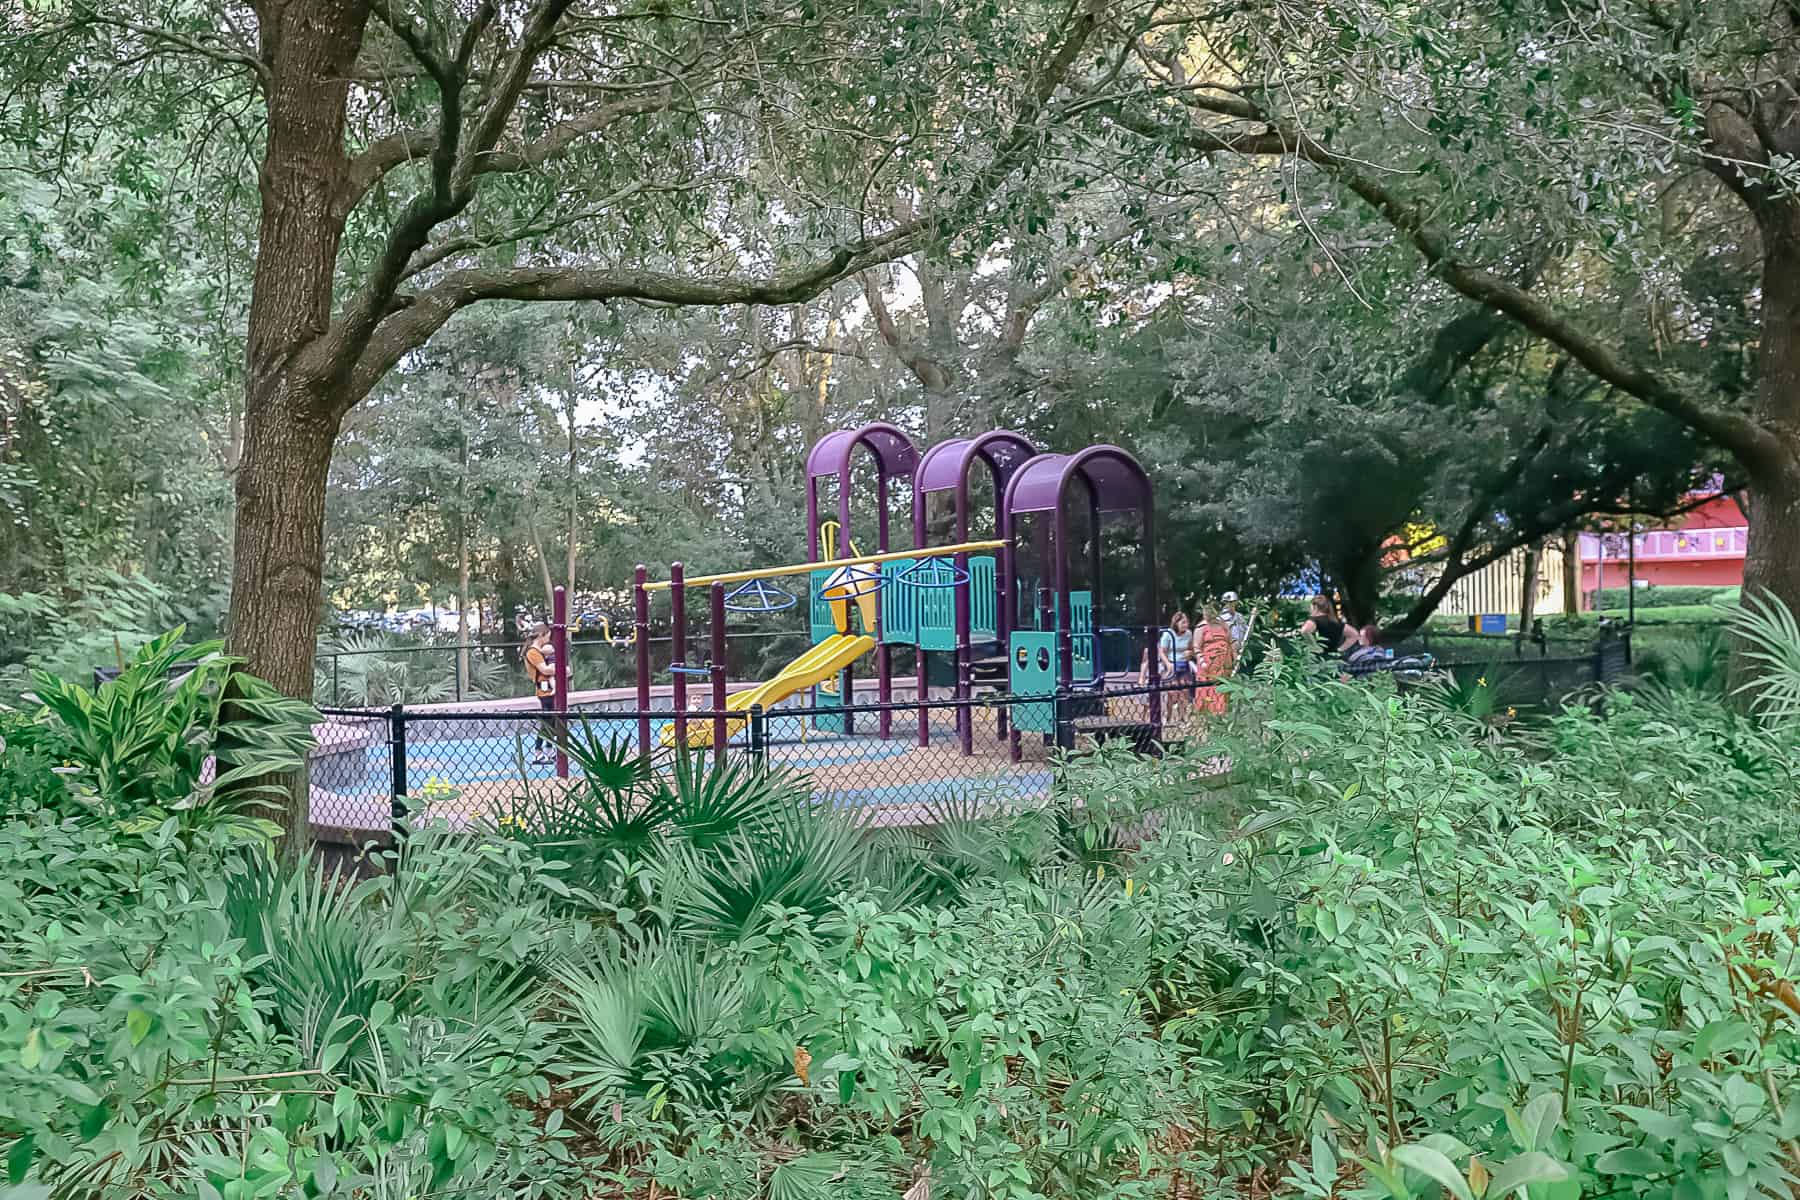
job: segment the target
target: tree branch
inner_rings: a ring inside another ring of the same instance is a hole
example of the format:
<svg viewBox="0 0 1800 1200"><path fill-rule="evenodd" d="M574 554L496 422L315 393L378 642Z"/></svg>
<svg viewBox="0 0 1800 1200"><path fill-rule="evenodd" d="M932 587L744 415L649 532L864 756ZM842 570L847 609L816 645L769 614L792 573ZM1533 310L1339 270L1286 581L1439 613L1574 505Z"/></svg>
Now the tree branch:
<svg viewBox="0 0 1800 1200"><path fill-rule="evenodd" d="M353 393L363 395L405 352L423 343L457 311L484 300L551 301L597 301L626 300L667 305L713 307L740 304L777 305L808 299L842 277L906 251L906 245L883 242L859 253L845 247L802 268L761 278L744 277L708 279L657 271L538 267L459 270L388 315L352 373Z"/></svg>
<svg viewBox="0 0 1800 1200"><path fill-rule="evenodd" d="M496 79L466 138L464 130L463 97L467 67L477 41L496 15L493 0L485 0L462 36L454 63L446 63L430 49L423 35L389 11L386 18L437 83L441 111L430 155L430 190L413 196L392 229L363 284L316 346L319 361L309 364L321 377L334 377L351 371L389 307L415 256L427 246L433 228L464 210L474 195L472 161L497 141L519 97L522 83L550 41L554 26L571 0L547 0L529 18L519 44ZM379 10L386 11L385 0L374 0Z"/></svg>
<svg viewBox="0 0 1800 1200"><path fill-rule="evenodd" d="M1178 128L1114 107L1105 113L1114 124L1140 136L1183 146L1202 155L1225 153L1247 156L1289 155L1316 166L1361 198L1420 252L1435 275L1462 294L1507 316L1533 333L1562 348L1591 373L1710 438L1749 465L1780 469L1792 458L1779 437L1747 416L1702 403L1662 376L1633 363L1622 352L1587 332L1576 319L1563 315L1530 291L1492 272L1458 260L1451 235L1428 219L1422 208L1397 195L1363 165L1334 152L1306 134L1270 123L1253 104L1238 98L1207 96L1185 96L1182 101L1188 108L1267 123L1261 132L1215 131L1189 121Z"/></svg>
<svg viewBox="0 0 1800 1200"><path fill-rule="evenodd" d="M232 45L220 35L211 35L216 45L162 28L140 24L84 4L80 8L75 19L109 26L132 33L177 52L195 55L235 68L248 69L265 89L271 76L268 65L246 48Z"/></svg>
<svg viewBox="0 0 1800 1200"><path fill-rule="evenodd" d="M1101 227L1060 260L1052 264L1044 279L1031 288L1015 288L1009 292L1001 326L1001 350L1009 357L1015 357L1021 348L1031 320L1045 303L1071 280L1077 271L1113 247L1166 218L1192 211L1192 204L1168 205L1136 218L1122 217Z"/></svg>
<svg viewBox="0 0 1800 1200"><path fill-rule="evenodd" d="M452 68L439 56L431 45L428 35L417 27L406 14L396 11L388 0L368 0L370 12L397 37L426 72L440 88L445 88L453 77ZM492 13L490 4L488 11L490 21Z"/></svg>
<svg viewBox="0 0 1800 1200"><path fill-rule="evenodd" d="M491 149L472 158L468 169L475 175L529 171L562 154L578 141L603 132L622 118L650 113L668 107L677 92L673 84L665 80L643 85L641 93L606 103L561 123L514 151L495 151ZM433 143L427 130L404 130L387 135L370 144L353 161L338 206L343 214L352 212L379 180L399 166L428 156Z"/></svg>
<svg viewBox="0 0 1800 1200"><path fill-rule="evenodd" d="M420 250L412 259L405 272L404 279L411 279L459 254L543 236L596 216L608 208L645 190L642 182L634 182L586 209L542 220L529 222L491 234L472 234L448 239Z"/></svg>
<svg viewBox="0 0 1800 1200"><path fill-rule="evenodd" d="M860 276L862 291L875 322L878 333L904 367L908 370L929 390L940 391L948 387L949 373L943 364L937 362L915 341L902 334L885 302L873 271L865 271Z"/></svg>
<svg viewBox="0 0 1800 1200"><path fill-rule="evenodd" d="M379 314L355 349L342 404L354 406L407 351L421 345L460 309L487 299L532 301L623 300L689 306L796 303L816 295L842 278L909 253L918 243L939 230L955 228L981 208L1029 155L1050 102L1097 26L1103 0L1085 0L1064 27L1062 38L1044 60L1026 102L1022 104L995 156L954 202L937 212L916 217L878 235L862 237L804 265L762 277L707 278L656 271L569 267L526 267L452 272L436 285L415 297L398 297L391 286L378 309L358 308L358 320ZM548 31L534 18L520 44L521 58L528 47L547 45ZM515 100L532 64L524 61L509 85ZM547 0L540 13L561 11L569 0ZM392 270L397 274L424 244L421 239ZM362 306L375 296L373 286L366 286L357 303ZM478 126L497 139L501 124Z"/></svg>

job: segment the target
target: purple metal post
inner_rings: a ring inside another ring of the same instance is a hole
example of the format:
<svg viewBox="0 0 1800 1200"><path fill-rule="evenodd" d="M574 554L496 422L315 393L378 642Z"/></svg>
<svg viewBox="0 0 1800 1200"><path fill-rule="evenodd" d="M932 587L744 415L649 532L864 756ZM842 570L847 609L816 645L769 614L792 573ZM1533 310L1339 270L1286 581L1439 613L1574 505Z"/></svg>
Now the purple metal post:
<svg viewBox="0 0 1800 1200"><path fill-rule="evenodd" d="M919 747L928 747L930 743L928 693L928 677L926 652L921 646L915 649L917 718L918 724L916 742ZM915 638L915 642L923 639Z"/></svg>
<svg viewBox="0 0 1800 1200"><path fill-rule="evenodd" d="M1104 594L1102 587L1101 521L1102 517L1097 495L1090 486L1089 490L1090 544L1089 584L1090 590L1090 638L1091 660L1096 670L1096 674L1100 674L1104 666L1104 656L1097 630L1097 610ZM1104 689L1105 684L1103 679L1099 685Z"/></svg>
<svg viewBox="0 0 1800 1200"><path fill-rule="evenodd" d="M568 763L566 749L568 698L568 647L567 628L568 610L567 595L564 587L558 586L553 589L552 643L555 660L554 674L555 708L561 716L552 723L556 747L555 766L557 778L568 778Z"/></svg>
<svg viewBox="0 0 1800 1200"><path fill-rule="evenodd" d="M874 632L876 640L878 699L882 706L878 719L878 732L881 740L888 740L891 734L892 714L886 706L892 699L891 678L891 649L884 637L884 604L886 589L882 588L875 594L876 624ZM884 472L877 471L878 542L877 554L889 551L889 519L887 478ZM874 564L877 573L885 571L884 564Z"/></svg>
<svg viewBox="0 0 1800 1200"><path fill-rule="evenodd" d="M919 747L928 747L930 743L929 719L927 653L920 644L922 638L918 636L917 621L915 616L915 699L917 703L917 720L916 743ZM922 469L915 473L913 504L913 543L915 548L925 548L927 541L926 518L927 492L925 488ZM928 458L932 451L927 451Z"/></svg>
<svg viewBox="0 0 1800 1200"><path fill-rule="evenodd" d="M1151 690L1148 702L1152 739L1160 743L1162 732L1160 693L1156 690L1159 676L1158 643L1160 639L1154 537L1154 501L1152 495L1146 494L1142 509L1142 552L1147 582L1146 592L1148 611L1143 622L1146 632L1146 649L1148 661L1147 682Z"/></svg>
<svg viewBox="0 0 1800 1200"><path fill-rule="evenodd" d="M725 711L727 702L726 655L726 621L725 592L723 583L714 582L710 587L712 664L711 671L713 722L713 747L715 764L723 765L728 737Z"/></svg>
<svg viewBox="0 0 1800 1200"><path fill-rule="evenodd" d="M957 553L953 559L954 565L962 574L964 582L954 588L954 633L955 693L958 703L956 710L956 724L961 752L965 758L972 755L972 713L966 704L972 696L971 678L971 651L972 619L970 591L974 582L968 570L969 556L965 553ZM969 535L969 500L965 477L955 490L955 543L967 543Z"/></svg>
<svg viewBox="0 0 1800 1200"><path fill-rule="evenodd" d="M996 614L996 634L1001 652L1009 661L1008 671L1010 676L1010 635L1015 618L1016 599L1013 594L1014 552L1013 532L1011 516L1006 507L1003 494L997 493L999 536L1004 543L996 562L997 591ZM996 733L999 740L1007 740L1010 710L1002 705L997 711Z"/></svg>
<svg viewBox="0 0 1800 1200"><path fill-rule="evenodd" d="M808 543L809 561L819 561L821 548L818 515L817 477L810 477L807 481L806 508L806 518L808 533Z"/></svg>
<svg viewBox="0 0 1800 1200"><path fill-rule="evenodd" d="M1057 686L1059 691L1066 691L1073 683L1072 646L1072 615L1069 591L1069 533L1066 507L1060 501L1054 511L1053 553L1055 557L1053 571L1057 640Z"/></svg>
<svg viewBox="0 0 1800 1200"><path fill-rule="evenodd" d="M638 715L638 734L640 754L647 756L651 753L649 708L651 678L650 674L648 596L645 586L647 579L647 567L643 564L637 564L633 575L636 684Z"/></svg>
<svg viewBox="0 0 1800 1200"><path fill-rule="evenodd" d="M684 564L677 562L670 566L670 591L672 614L671 660L672 680L672 696L675 745L684 750L687 746L687 725L685 713L687 708L686 644L685 577Z"/></svg>

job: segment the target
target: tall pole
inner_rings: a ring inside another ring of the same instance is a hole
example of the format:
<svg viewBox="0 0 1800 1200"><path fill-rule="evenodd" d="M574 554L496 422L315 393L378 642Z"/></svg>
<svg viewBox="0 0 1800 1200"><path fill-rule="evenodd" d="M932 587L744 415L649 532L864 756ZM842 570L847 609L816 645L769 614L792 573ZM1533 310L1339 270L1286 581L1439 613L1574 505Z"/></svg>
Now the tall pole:
<svg viewBox="0 0 1800 1200"><path fill-rule="evenodd" d="M965 581L953 589L955 693L958 704L955 710L955 718L961 753L966 757L972 755L973 712L967 705L972 696L971 675L971 656L972 612L971 599L972 577L968 569L969 559L967 553L958 553L952 562ZM955 491L956 544L968 541L969 515L969 502L966 476L967 464L964 460Z"/></svg>
<svg viewBox="0 0 1800 1200"><path fill-rule="evenodd" d="M640 754L647 756L651 753L650 738L650 676L648 594L645 589L647 570L645 564L636 564L633 583L634 605L635 667L638 716L638 734Z"/></svg>
<svg viewBox="0 0 1800 1200"><path fill-rule="evenodd" d="M844 452L837 478L838 540L847 550L851 545L850 502L852 446ZM854 678L852 665L847 664L839 673L839 694L842 705L843 733L847 736L854 732L855 714L852 707L854 703Z"/></svg>
<svg viewBox="0 0 1800 1200"><path fill-rule="evenodd" d="M677 561L670 566L672 622L672 696L675 745L685 751L687 744L686 719L685 714L687 707L685 581L684 565Z"/></svg>
<svg viewBox="0 0 1800 1200"><path fill-rule="evenodd" d="M558 585L553 592L553 613L552 640L555 663L554 673L555 707L560 716L553 723L556 749L555 762L556 774L559 779L566 779L568 774L566 714L569 706L569 674L567 624L568 618L568 602L566 588Z"/></svg>
<svg viewBox="0 0 1800 1200"><path fill-rule="evenodd" d="M711 610L711 643L712 649L711 682L713 717L713 750L715 763L723 765L728 737L725 711L727 703L726 654L726 613L724 584L714 583L710 587Z"/></svg>
<svg viewBox="0 0 1800 1200"><path fill-rule="evenodd" d="M878 734L883 741L888 740L891 734L892 714L887 706L892 700L891 673L891 648L884 637L885 609L884 603L886 588L880 588L875 592L876 622L874 633L876 640L878 699L882 707L878 717ZM878 552L888 553L890 540L887 477L879 462L877 466ZM879 576L886 569L878 564L875 568Z"/></svg>
<svg viewBox="0 0 1800 1200"><path fill-rule="evenodd" d="M995 628L1000 653L1010 665L1011 648L1010 636L1016 615L1016 602L1012 580L1014 572L1014 548L1011 516L1006 507L1006 490L997 479L995 496L997 534L1003 544L996 556L996 595ZM1007 738L1010 710L1003 705L997 710L996 736L1003 741Z"/></svg>
<svg viewBox="0 0 1800 1200"><path fill-rule="evenodd" d="M1603 531L1596 535L1598 551L1596 583L1594 598L1594 609L1598 618L1604 609L1604 576L1606 549L1606 535Z"/></svg>
<svg viewBox="0 0 1800 1200"><path fill-rule="evenodd" d="M1154 534L1154 500L1146 490L1142 514L1142 552L1146 582L1145 651L1147 658L1147 683L1151 690L1148 699L1148 710L1153 740L1160 742L1162 734L1162 718L1160 693L1157 689L1159 678L1160 613L1158 600Z"/></svg>
<svg viewBox="0 0 1800 1200"><path fill-rule="evenodd" d="M806 488L806 517L808 536L808 561L817 561L820 557L820 535L818 515L818 500L817 487L818 477L809 475Z"/></svg>
<svg viewBox="0 0 1800 1200"><path fill-rule="evenodd" d="M916 744L920 747L928 747L930 743L928 693L928 672L927 653L922 645L923 639L919 631L919 605L915 596L912 605L914 616L915 671L915 699L917 703L917 719ZM915 549L923 549L927 543L926 520L927 492L920 487L920 475L915 471L913 506L913 544Z"/></svg>
<svg viewBox="0 0 1800 1200"><path fill-rule="evenodd" d="M1089 491L1090 540L1089 583L1090 589L1089 628L1090 663L1097 672L1104 664L1104 656L1100 644L1100 635L1097 631L1097 608L1103 602L1102 574L1101 529L1102 515L1097 494L1091 487Z"/></svg>
<svg viewBox="0 0 1800 1200"><path fill-rule="evenodd" d="M1628 626L1635 625L1635 547L1638 525L1633 520L1628 533Z"/></svg>
<svg viewBox="0 0 1800 1200"><path fill-rule="evenodd" d="M1057 691L1064 692L1072 685L1073 677L1072 614L1069 591L1069 525L1064 495L1058 495L1053 521L1054 593L1052 600L1056 613Z"/></svg>

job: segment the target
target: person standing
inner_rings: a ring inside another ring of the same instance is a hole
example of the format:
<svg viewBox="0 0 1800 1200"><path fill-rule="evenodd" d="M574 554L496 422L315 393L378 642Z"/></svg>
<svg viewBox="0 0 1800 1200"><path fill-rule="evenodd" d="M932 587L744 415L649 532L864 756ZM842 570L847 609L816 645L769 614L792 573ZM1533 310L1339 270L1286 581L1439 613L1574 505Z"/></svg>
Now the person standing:
<svg viewBox="0 0 1800 1200"><path fill-rule="evenodd" d="M1300 633L1304 636L1313 636L1317 638L1324 654L1337 654L1348 649L1354 644L1355 635L1337 616L1335 606L1329 597L1321 594L1314 597L1311 602L1309 618L1300 626Z"/></svg>
<svg viewBox="0 0 1800 1200"><path fill-rule="evenodd" d="M1171 614L1168 625L1161 633L1158 644L1160 670L1163 677L1172 684L1191 684L1193 679L1192 668L1192 635L1187 614L1181 610Z"/></svg>
<svg viewBox="0 0 1800 1200"><path fill-rule="evenodd" d="M1195 668L1200 684L1195 693L1195 710L1201 714L1222 715L1227 711L1228 699L1216 684L1234 674L1236 662L1236 645L1230 628L1221 612L1209 605L1204 608L1202 623L1194 635L1194 650Z"/></svg>
<svg viewBox="0 0 1800 1200"><path fill-rule="evenodd" d="M1227 591L1222 595L1220 616L1231 635L1234 650L1237 654L1241 654L1250 629L1250 618L1239 610L1239 595L1234 591Z"/></svg>
<svg viewBox="0 0 1800 1200"><path fill-rule="evenodd" d="M539 624L527 646L524 655L525 666L540 707L546 713L554 712L556 706L555 655L550 626ZM553 761L551 746L557 732L550 718L546 718L539 726L535 737L532 763L541 764Z"/></svg>

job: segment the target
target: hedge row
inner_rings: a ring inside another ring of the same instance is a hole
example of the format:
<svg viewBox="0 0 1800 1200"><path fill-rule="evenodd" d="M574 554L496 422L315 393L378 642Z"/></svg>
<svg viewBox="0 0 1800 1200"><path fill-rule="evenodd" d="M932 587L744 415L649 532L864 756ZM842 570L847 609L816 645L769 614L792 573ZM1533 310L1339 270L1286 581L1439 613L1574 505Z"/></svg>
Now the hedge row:
<svg viewBox="0 0 1800 1200"><path fill-rule="evenodd" d="M1720 599L1734 600L1740 590L1735 587L1703 586L1651 586L1636 589L1635 606L1641 609L1710 604ZM1627 588L1607 588L1600 591L1598 607L1604 610L1628 608Z"/></svg>

